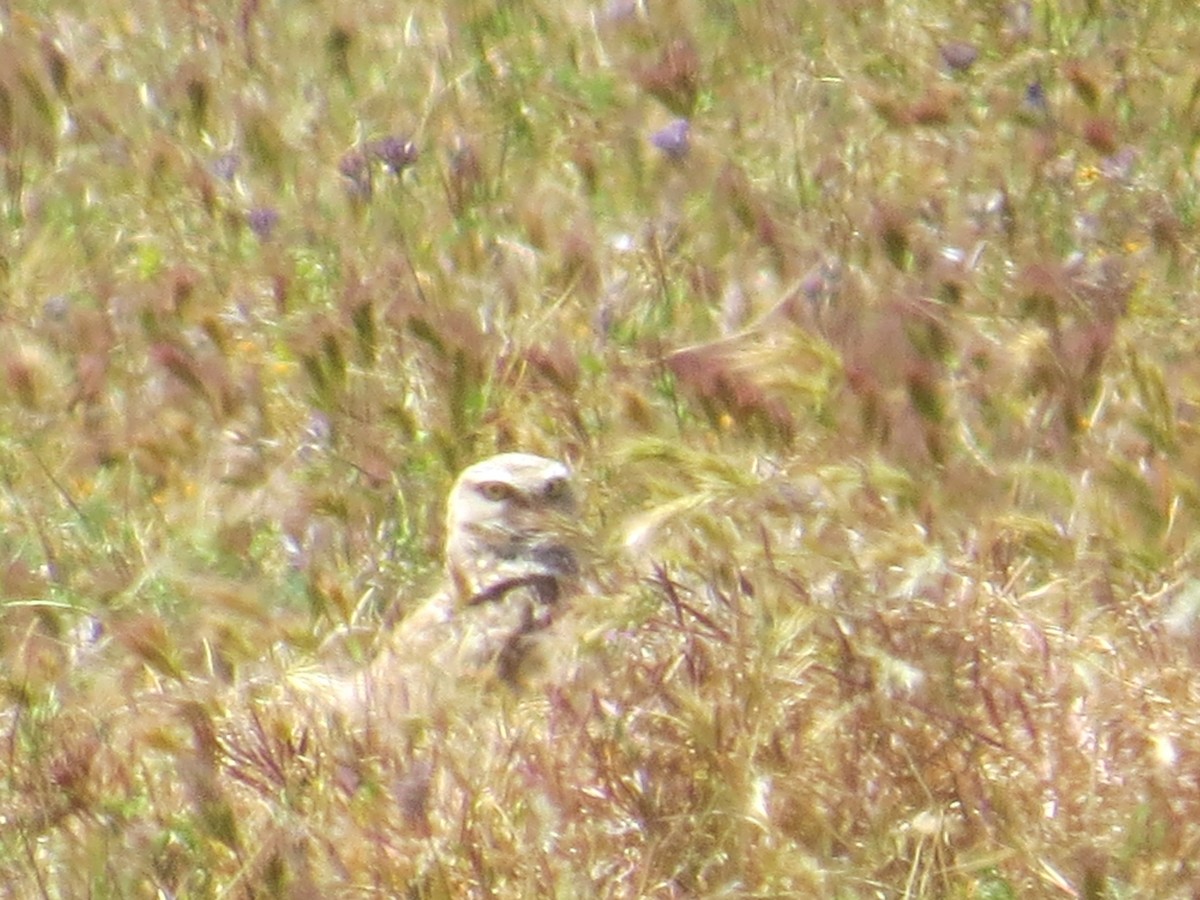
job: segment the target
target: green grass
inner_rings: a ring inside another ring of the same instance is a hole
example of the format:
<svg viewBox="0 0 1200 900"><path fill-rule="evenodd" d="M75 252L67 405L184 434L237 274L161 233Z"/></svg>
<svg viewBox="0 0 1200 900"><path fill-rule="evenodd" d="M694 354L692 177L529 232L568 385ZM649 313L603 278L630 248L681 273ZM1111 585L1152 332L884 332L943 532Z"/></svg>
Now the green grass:
<svg viewBox="0 0 1200 900"><path fill-rule="evenodd" d="M26 3L0 17L0 895L14 897L1193 897L1198 884L1200 711L1194 684L1200 467L1195 151L1200 128L1192 4L845 2L609 5L569 2L155 4ZM544 683L516 697L461 686L425 718L354 737L324 728L269 692L284 665L360 658L380 622L437 584L443 495L462 465L508 448L569 459L583 481L591 586L556 639ZM691 120L691 149L673 161L650 138L678 115ZM947 40L972 43L978 59L954 70L938 51ZM80 637L91 616L103 629L98 643ZM428 765L431 796L413 799Z"/></svg>

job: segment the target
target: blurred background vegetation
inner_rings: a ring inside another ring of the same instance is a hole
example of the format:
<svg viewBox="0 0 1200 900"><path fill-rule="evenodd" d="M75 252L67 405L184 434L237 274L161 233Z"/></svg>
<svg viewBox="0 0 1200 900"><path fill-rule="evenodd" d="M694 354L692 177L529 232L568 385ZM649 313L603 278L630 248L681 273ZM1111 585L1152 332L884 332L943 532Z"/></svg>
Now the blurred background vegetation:
<svg viewBox="0 0 1200 900"><path fill-rule="evenodd" d="M0 754L0 866L4 896L483 896L1192 897L1200 887L1200 691L1197 687L1200 368L1196 322L1200 18L1190 1L1070 0L975 4L906 0L335 3L331 1L0 3ZM217 737L226 689L278 646L303 659L337 630L370 628L437 584L443 494L462 465L509 448L566 458L579 472L594 546L593 583L558 675L537 695L504 701L509 728L482 738L450 709L432 737L458 790L448 808L418 828L404 816L408 738L371 757L375 781L345 783L336 748L265 728L252 761Z"/></svg>

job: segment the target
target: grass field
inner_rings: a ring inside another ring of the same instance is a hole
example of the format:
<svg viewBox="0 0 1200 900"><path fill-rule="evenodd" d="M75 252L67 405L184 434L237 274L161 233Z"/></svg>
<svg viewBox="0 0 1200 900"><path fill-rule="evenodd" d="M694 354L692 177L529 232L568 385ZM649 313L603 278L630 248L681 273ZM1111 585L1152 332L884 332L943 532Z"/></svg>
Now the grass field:
<svg viewBox="0 0 1200 900"><path fill-rule="evenodd" d="M1191 0L940 3L924 0L501 2L32 0L0 6L0 897L470 897L1189 898L1200 894L1200 345L1197 256L1200 17ZM291 666L353 664L371 653L371 635L438 584L444 493L464 464L512 448L568 460L581 479L590 584L555 637L543 681L519 694L464 681L421 719L358 736L325 727L273 689Z"/></svg>

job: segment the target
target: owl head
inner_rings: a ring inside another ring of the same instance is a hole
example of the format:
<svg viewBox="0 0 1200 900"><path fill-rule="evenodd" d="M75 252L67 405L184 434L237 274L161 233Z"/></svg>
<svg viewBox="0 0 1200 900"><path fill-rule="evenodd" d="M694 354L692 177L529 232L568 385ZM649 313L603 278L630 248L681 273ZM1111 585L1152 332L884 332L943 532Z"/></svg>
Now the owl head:
<svg viewBox="0 0 1200 900"><path fill-rule="evenodd" d="M527 453L506 453L483 460L462 471L448 497L446 527L446 566L461 605L471 605L499 599L516 587L531 587L554 601L563 580L574 577L579 567L568 537L576 510L570 471L562 462Z"/></svg>

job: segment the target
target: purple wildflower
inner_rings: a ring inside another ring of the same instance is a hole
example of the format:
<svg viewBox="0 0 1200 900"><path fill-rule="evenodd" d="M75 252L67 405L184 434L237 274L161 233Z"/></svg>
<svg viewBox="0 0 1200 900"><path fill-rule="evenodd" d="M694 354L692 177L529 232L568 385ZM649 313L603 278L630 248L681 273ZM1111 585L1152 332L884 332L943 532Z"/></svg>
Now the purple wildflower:
<svg viewBox="0 0 1200 900"><path fill-rule="evenodd" d="M348 180L347 189L352 198L359 200L369 200L373 193L373 189L370 164L367 158L360 152L356 150L350 150L339 161L338 171Z"/></svg>
<svg viewBox="0 0 1200 900"><path fill-rule="evenodd" d="M1045 90L1040 81L1034 81L1028 85L1025 91L1025 102L1030 107L1039 110L1045 110L1047 106L1047 98Z"/></svg>
<svg viewBox="0 0 1200 900"><path fill-rule="evenodd" d="M394 174L399 174L406 168L414 164L418 157L418 150L414 142L406 138L395 136L389 136L374 143L371 148L372 155L381 161Z"/></svg>
<svg viewBox="0 0 1200 900"><path fill-rule="evenodd" d="M650 141L656 147L667 157L673 161L682 161L690 151L690 122L685 118L678 118L671 121L668 125L651 135Z"/></svg>
<svg viewBox="0 0 1200 900"><path fill-rule="evenodd" d="M250 210L245 217L249 227L259 239L265 241L269 239L277 226L280 218L278 211L270 207L257 207Z"/></svg>
<svg viewBox="0 0 1200 900"><path fill-rule="evenodd" d="M229 181L234 178L240 166L241 161L239 155L235 152L231 150L220 155L211 164L211 170L214 175L225 181Z"/></svg>
<svg viewBox="0 0 1200 900"><path fill-rule="evenodd" d="M965 71L971 68L978 58L979 52L976 46L970 43L962 41L950 41L943 44L939 48L942 59L948 68L954 71Z"/></svg>

